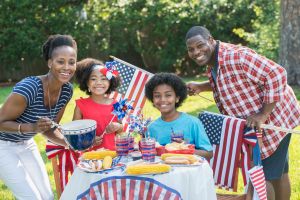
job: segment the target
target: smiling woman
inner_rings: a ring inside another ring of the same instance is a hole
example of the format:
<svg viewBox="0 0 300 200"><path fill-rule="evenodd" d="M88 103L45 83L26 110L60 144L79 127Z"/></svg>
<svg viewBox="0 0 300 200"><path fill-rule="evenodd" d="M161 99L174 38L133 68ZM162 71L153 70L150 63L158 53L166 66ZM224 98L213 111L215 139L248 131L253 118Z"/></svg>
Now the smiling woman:
<svg viewBox="0 0 300 200"><path fill-rule="evenodd" d="M33 139L37 132L41 133L53 142L65 146L67 146L60 132L56 129L51 127L51 120L59 122L65 109L66 105L72 97L73 91L72 85L69 82L76 70L77 52L77 47L76 43L72 37L67 35L54 35L49 37L43 46L43 55L49 68L49 72L44 75L27 77L15 85L12 92L5 101L0 109L0 178L9 188L17 199L54 199L53 195L43 161L36 144Z"/></svg>

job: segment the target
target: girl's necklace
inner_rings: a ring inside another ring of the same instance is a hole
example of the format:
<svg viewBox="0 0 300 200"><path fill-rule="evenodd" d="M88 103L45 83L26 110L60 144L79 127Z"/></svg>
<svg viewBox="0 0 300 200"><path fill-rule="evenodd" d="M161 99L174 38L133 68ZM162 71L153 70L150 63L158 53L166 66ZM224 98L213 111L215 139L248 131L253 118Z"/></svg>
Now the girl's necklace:
<svg viewBox="0 0 300 200"><path fill-rule="evenodd" d="M47 73L47 85L48 99L50 114L50 119L53 120L54 120L54 116L56 112L57 106L59 99L59 98L61 91L61 87L59 91L57 100L53 111L53 116L52 114L51 103L51 99L49 87L50 83L49 85L49 78Z"/></svg>

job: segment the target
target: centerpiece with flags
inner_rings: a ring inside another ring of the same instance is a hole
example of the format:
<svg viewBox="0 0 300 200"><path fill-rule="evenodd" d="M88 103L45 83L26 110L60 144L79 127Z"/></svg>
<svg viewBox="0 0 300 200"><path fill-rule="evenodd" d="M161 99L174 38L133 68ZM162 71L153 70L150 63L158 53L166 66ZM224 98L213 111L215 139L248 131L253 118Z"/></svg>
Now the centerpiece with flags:
<svg viewBox="0 0 300 200"><path fill-rule="evenodd" d="M151 122L152 121L151 118L145 118L142 112L140 111L138 111L137 114L132 114L129 116L129 120L128 124L129 124L128 128L129 134L137 133L141 135L143 139L144 138L146 137L145 133L146 134L148 126Z"/></svg>

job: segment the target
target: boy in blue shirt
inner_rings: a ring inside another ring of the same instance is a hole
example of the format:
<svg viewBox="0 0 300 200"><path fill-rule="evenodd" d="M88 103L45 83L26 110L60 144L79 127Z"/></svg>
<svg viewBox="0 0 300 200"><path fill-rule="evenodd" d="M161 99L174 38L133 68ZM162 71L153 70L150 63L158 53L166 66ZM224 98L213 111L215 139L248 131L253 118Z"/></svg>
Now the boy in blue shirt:
<svg viewBox="0 0 300 200"><path fill-rule="evenodd" d="M183 132L184 139L189 141L190 144L194 144L196 148L195 154L199 155L206 158L206 159L210 159L213 155L212 148L204 128L200 120L195 117L185 113L177 111L177 109L187 97L187 89L185 84L177 75L170 73L158 73L151 78L146 85L145 90L145 94L147 98L153 103L153 106L159 110L161 114L161 116L149 125L148 129L150 136L156 139L161 145L165 145L171 142L171 133L179 130Z"/></svg>

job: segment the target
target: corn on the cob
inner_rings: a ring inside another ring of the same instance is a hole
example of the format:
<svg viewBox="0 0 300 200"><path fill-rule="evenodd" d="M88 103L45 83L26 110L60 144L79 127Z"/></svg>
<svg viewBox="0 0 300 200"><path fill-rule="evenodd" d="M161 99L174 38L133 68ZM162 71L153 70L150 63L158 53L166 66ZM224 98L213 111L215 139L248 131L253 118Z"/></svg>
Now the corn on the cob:
<svg viewBox="0 0 300 200"><path fill-rule="evenodd" d="M127 166L126 171L127 174L132 175L149 174L153 174L169 172L171 170L171 166L164 164L146 164L142 165L137 165Z"/></svg>
<svg viewBox="0 0 300 200"><path fill-rule="evenodd" d="M105 156L111 156L113 158L117 156L116 151L104 150L106 151L95 151L87 152L83 154L83 159L87 160L96 159L104 159Z"/></svg>
<svg viewBox="0 0 300 200"><path fill-rule="evenodd" d="M103 169L106 169L111 168L112 162L112 157L110 156L105 156L103 160Z"/></svg>
<svg viewBox="0 0 300 200"><path fill-rule="evenodd" d="M174 156L179 157L183 157L188 159L190 163L194 163L198 161L196 157L193 155L183 154L179 154L165 153L166 154L162 154L161 157L161 158L164 162L166 158L169 157L176 157Z"/></svg>

